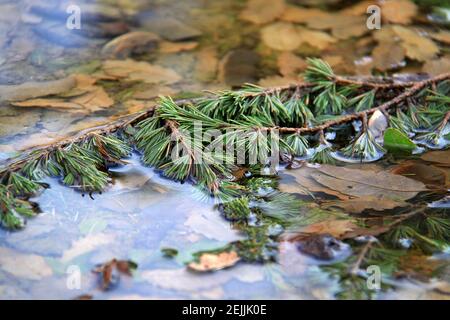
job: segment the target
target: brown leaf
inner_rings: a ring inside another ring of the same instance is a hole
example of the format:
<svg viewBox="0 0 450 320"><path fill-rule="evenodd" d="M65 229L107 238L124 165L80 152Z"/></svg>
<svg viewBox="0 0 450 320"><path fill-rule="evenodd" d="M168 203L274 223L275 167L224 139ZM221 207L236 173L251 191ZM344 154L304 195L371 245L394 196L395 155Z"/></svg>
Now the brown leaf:
<svg viewBox="0 0 450 320"><path fill-rule="evenodd" d="M174 70L165 68L157 65L153 65L146 62L140 62L130 59L124 60L107 60L103 62L102 69L106 75L116 79L122 79L126 81L140 81L153 84L172 84L178 82L182 78Z"/></svg>
<svg viewBox="0 0 450 320"><path fill-rule="evenodd" d="M212 47L205 47L198 51L196 57L197 55L197 63L195 69L196 79L203 82L209 82L215 79L217 74L219 62L216 48Z"/></svg>
<svg viewBox="0 0 450 320"><path fill-rule="evenodd" d="M434 33L430 33L430 36L434 39L438 41L446 44L450 44L450 31L445 30L441 30L438 32Z"/></svg>
<svg viewBox="0 0 450 320"><path fill-rule="evenodd" d="M431 165L427 165L411 161L407 161L391 169L391 173L400 175L411 178L415 180L423 182L427 187L432 188L441 188L445 186L446 182L446 173L442 170L436 167Z"/></svg>
<svg viewBox="0 0 450 320"><path fill-rule="evenodd" d="M445 56L435 60L430 60L426 61L422 68L422 71L432 76L435 76L443 73L450 72L450 56Z"/></svg>
<svg viewBox="0 0 450 320"><path fill-rule="evenodd" d="M206 253L202 254L199 259L199 262L193 262L189 263L188 268L192 270L201 272L210 271L214 271L230 267L236 264L240 259L235 251L231 251L227 252L222 252L218 254Z"/></svg>
<svg viewBox="0 0 450 320"><path fill-rule="evenodd" d="M159 46L159 52L164 53L175 53L185 51L189 51L194 49L198 46L198 42L194 41L177 42L163 41L162 41Z"/></svg>
<svg viewBox="0 0 450 320"><path fill-rule="evenodd" d="M242 11L240 15L240 19L248 21L257 24L264 24L272 21L279 17L284 12L285 8L285 4L284 0L249 0L247 3L247 7Z"/></svg>
<svg viewBox="0 0 450 320"><path fill-rule="evenodd" d="M125 274L129 276L132 275L131 271L137 268L137 264L131 261L113 259L101 265L100 265L93 270L94 273L99 273L101 276L101 286L102 290L107 290L118 281L118 276L117 272Z"/></svg>
<svg viewBox="0 0 450 320"><path fill-rule="evenodd" d="M261 33L262 39L265 44L269 47L276 50L285 51L290 51L294 50L299 47L302 41L299 33L297 28L292 24L284 22L278 22L262 28Z"/></svg>
<svg viewBox="0 0 450 320"><path fill-rule="evenodd" d="M317 182L329 188L340 192L347 195L356 197L371 196L401 201L412 198L422 191L427 190L424 184L415 180L383 171L375 172L366 170L352 169L327 165L322 165L312 176Z"/></svg>
<svg viewBox="0 0 450 320"><path fill-rule="evenodd" d="M322 10L314 8L306 8L295 6L290 5L285 7L286 9L280 19L284 21L296 23L307 23L310 21L317 19L328 18L330 14Z"/></svg>
<svg viewBox="0 0 450 320"><path fill-rule="evenodd" d="M53 95L56 95L61 93L66 92L73 88L77 85L76 79L72 76L70 76L65 78L57 80L37 82L28 82L17 85L0 85L0 101L20 101Z"/></svg>
<svg viewBox="0 0 450 320"><path fill-rule="evenodd" d="M401 66L405 58L405 49L398 44L393 42L381 42L378 46L373 49L372 56L374 61L374 65L377 69L381 71L385 71L397 68Z"/></svg>
<svg viewBox="0 0 450 320"><path fill-rule="evenodd" d="M301 43L306 43L316 48L321 50L326 49L329 45L337 42L337 40L335 39L327 33L319 31L315 31L304 28L299 28L298 30Z"/></svg>
<svg viewBox="0 0 450 320"><path fill-rule="evenodd" d="M20 107L36 107L51 108L75 112L88 113L93 112L107 108L113 105L114 102L102 87L95 85L96 79L87 75L75 75L71 77L76 80L76 87L75 87L68 91L60 94L61 98L41 98L12 103L12 105Z"/></svg>
<svg viewBox="0 0 450 320"><path fill-rule="evenodd" d="M426 161L435 163L439 166L450 167L450 148L449 150L441 151L431 151L426 153L421 156L421 159Z"/></svg>
<svg viewBox="0 0 450 320"><path fill-rule="evenodd" d="M157 35L151 32L143 31L133 31L122 35L112 40L105 44L100 53L105 57L111 58L116 57L126 57L133 53L141 54L148 52L156 47L157 44L160 39Z"/></svg>
<svg viewBox="0 0 450 320"><path fill-rule="evenodd" d="M412 59L419 61L426 61L435 57L439 52L439 47L431 40L422 36L417 32L402 26L396 25L391 27L393 31L401 40L401 46L406 50L406 56Z"/></svg>
<svg viewBox="0 0 450 320"><path fill-rule="evenodd" d="M353 230L356 226L352 220L342 220L331 219L311 224L299 230L298 232L304 234L328 234L336 238L340 238L342 236L346 233Z"/></svg>
<svg viewBox="0 0 450 320"><path fill-rule="evenodd" d="M306 70L307 64L305 60L292 53L288 52L282 52L278 57L277 61L277 65L279 69L280 74L286 77L297 77L300 72Z"/></svg>
<svg viewBox="0 0 450 320"><path fill-rule="evenodd" d="M418 13L418 9L416 5L412 1L406 0L388 0L381 2L381 12L382 18L389 22L393 23L404 24L411 24L412 20Z"/></svg>
<svg viewBox="0 0 450 320"><path fill-rule="evenodd" d="M263 78L258 81L258 84L263 87L273 87L289 85L297 83L299 79L295 77L289 77L273 76L270 76Z"/></svg>
<svg viewBox="0 0 450 320"><path fill-rule="evenodd" d="M368 209L378 211L382 211L392 209L399 207L408 206L407 202L402 202L393 200L383 197L380 198L372 196L365 196L356 198L343 201L331 201L323 203L322 206L326 208L339 208L343 209L346 213L357 214L362 213L363 211Z"/></svg>

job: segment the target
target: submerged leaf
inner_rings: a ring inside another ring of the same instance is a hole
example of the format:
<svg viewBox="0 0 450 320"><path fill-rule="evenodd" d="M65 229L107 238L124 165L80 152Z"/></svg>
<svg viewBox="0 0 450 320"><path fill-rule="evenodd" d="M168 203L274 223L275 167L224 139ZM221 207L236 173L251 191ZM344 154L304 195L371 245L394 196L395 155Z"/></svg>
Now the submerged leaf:
<svg viewBox="0 0 450 320"><path fill-rule="evenodd" d="M188 268L195 271L201 272L210 271L214 271L230 267L236 264L240 259L235 251L231 251L227 252L222 252L217 254L209 253L203 253L199 258L199 262L192 262L188 264Z"/></svg>
<svg viewBox="0 0 450 320"><path fill-rule="evenodd" d="M415 143L410 140L406 135L397 129L393 128L388 128L384 134L384 146L388 151L393 152L408 153L410 154L416 147Z"/></svg>

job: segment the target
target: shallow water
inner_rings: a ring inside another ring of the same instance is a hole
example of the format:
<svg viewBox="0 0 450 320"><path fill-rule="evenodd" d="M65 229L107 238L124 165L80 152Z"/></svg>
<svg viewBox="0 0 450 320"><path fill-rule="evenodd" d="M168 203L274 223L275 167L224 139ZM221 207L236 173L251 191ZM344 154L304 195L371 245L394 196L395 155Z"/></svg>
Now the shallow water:
<svg viewBox="0 0 450 320"><path fill-rule="evenodd" d="M197 273L187 270L185 264L191 261L195 252L219 248L245 237L220 215L214 202L188 183L182 184L165 179L151 169L143 167L135 154L127 165L110 169L114 178L110 189L92 198L62 185L55 179L46 179L50 187L35 199L43 213L29 220L25 229L17 232L0 230L0 299L15 299L74 298L87 293L98 299L169 299L176 298L199 299L332 299L340 289L338 279L320 267L346 258L351 250L334 260L324 263L300 253L293 244L282 243L278 262L261 264L240 262L232 268L211 273ZM46 144L80 130L107 122L119 116L147 108L159 93L183 97L209 90L227 88L249 82L268 86L293 81L281 76L276 60L281 53L267 48L259 42L260 27L237 19L245 4L241 1L99 1L93 2L94 12L114 15L115 9L120 9L125 18L113 18L112 23L123 23L131 30L139 28L156 32L152 19L170 16L185 25L176 32L187 33L192 26L202 34L174 40L174 33L162 37L175 43L198 42L196 49L176 52L150 51L132 58L174 70L182 79L174 84L153 84L143 89L153 92L140 100L141 104L127 104L127 90L121 90L122 81L101 84L116 102L109 108L91 113L68 112L38 108L19 108L0 101L0 160L17 155L20 151L36 145ZM101 47L115 36L98 36L98 32L117 32L118 24L112 29L99 27L98 20L88 21L82 35L75 35L60 26L65 20L44 15L30 12L31 1L0 1L0 85L13 85L25 82L58 79L74 73L87 72L101 60ZM321 56L334 62L338 73L367 74L367 68L355 68L368 59L365 43L372 37L364 36L357 40L344 40L323 50L304 45L296 53L300 57ZM396 290L389 289L376 296L381 299L422 298L445 298L449 293L436 292L436 284L448 284L449 276L447 271L429 281L394 280ZM99 276L90 271L98 264L114 259L131 259L139 265L132 277L124 276L108 291L100 291ZM404 67L391 70L387 73L421 71L422 66L415 61L405 60ZM164 256L161 248L177 248L179 253L173 260ZM74 270L81 273L81 287L73 287ZM449 253L442 252L427 258L449 261ZM227 54L238 67L226 66ZM39 6L59 1L32 2ZM448 56L448 48L440 44L443 48L443 55Z"/></svg>

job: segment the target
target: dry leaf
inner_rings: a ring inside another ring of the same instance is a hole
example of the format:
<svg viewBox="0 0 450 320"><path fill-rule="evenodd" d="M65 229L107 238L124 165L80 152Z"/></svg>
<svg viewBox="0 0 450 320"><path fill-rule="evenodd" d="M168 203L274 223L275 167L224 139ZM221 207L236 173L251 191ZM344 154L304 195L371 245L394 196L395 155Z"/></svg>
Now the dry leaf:
<svg viewBox="0 0 450 320"><path fill-rule="evenodd" d="M279 17L284 12L285 8L285 4L284 0L249 0L247 3L247 7L242 11L240 15L240 19L248 21L257 24L264 24L272 21Z"/></svg>
<svg viewBox="0 0 450 320"><path fill-rule="evenodd" d="M393 23L404 24L411 24L412 20L418 13L418 8L412 1L408 0L387 0L382 2L381 3L381 12L382 18L389 22Z"/></svg>
<svg viewBox="0 0 450 320"><path fill-rule="evenodd" d="M105 44L100 53L105 57L126 57L133 53L141 54L147 52L156 47L157 43L160 39L157 35L151 32L143 31L133 31L122 35L112 40Z"/></svg>
<svg viewBox="0 0 450 320"><path fill-rule="evenodd" d="M222 252L218 254L206 253L202 254L199 259L199 262L193 262L189 263L188 268L192 270L201 272L210 271L214 271L230 267L236 264L240 259L235 251L228 252Z"/></svg>
<svg viewBox="0 0 450 320"><path fill-rule="evenodd" d="M161 83L166 84L172 84L178 82L182 78L174 70L168 69L157 65L153 65L146 62L140 62L129 59L124 60L107 60L103 62L102 69L106 75L116 79L122 79L126 81L141 81L146 83L157 84Z"/></svg>
<svg viewBox="0 0 450 320"><path fill-rule="evenodd" d="M299 33L297 28L292 24L284 22L279 22L272 24L265 27L261 30L262 41L269 47L276 50L285 51L290 51L294 50L300 46L302 40Z"/></svg>
<svg viewBox="0 0 450 320"><path fill-rule="evenodd" d="M286 77L294 77L298 76L300 72L304 71L306 69L307 65L306 61L292 53L288 52L282 52L278 57L277 61L277 65L279 69L280 74Z"/></svg>

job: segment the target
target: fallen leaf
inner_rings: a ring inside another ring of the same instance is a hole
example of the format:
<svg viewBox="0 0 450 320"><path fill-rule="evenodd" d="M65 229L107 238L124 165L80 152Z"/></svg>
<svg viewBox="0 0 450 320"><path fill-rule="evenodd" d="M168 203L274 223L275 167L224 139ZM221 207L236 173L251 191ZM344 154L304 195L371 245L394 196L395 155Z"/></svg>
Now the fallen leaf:
<svg viewBox="0 0 450 320"><path fill-rule="evenodd" d="M58 109L84 113L88 113L98 111L112 106L114 102L102 87L94 84L97 80L91 76L78 74L71 77L76 80L76 86L65 92L60 93L60 97L40 98L10 103L13 105L19 107L37 107Z"/></svg>
<svg viewBox="0 0 450 320"><path fill-rule="evenodd" d="M432 165L427 165L411 161L407 161L391 169L391 173L401 175L422 182L430 188L441 188L445 187L446 181L446 173L442 170Z"/></svg>
<svg viewBox="0 0 450 320"><path fill-rule="evenodd" d="M439 47L431 40L422 36L417 32L402 26L396 25L392 27L393 32L402 40L400 44L405 50L406 56L412 59L419 61L426 61L431 59L435 57L439 52Z"/></svg>
<svg viewBox="0 0 450 320"><path fill-rule="evenodd" d="M285 8L285 4L284 0L249 0L245 9L239 14L240 19L251 22L255 24L264 24L272 21L279 17L284 12Z"/></svg>
<svg viewBox="0 0 450 320"><path fill-rule="evenodd" d="M306 70L307 64L305 60L290 52L282 52L277 59L277 65L279 69L280 74L286 77L294 77L298 76L300 72Z"/></svg>
<svg viewBox="0 0 450 320"><path fill-rule="evenodd" d="M159 45L159 52L162 53L175 53L179 52L192 50L196 48L197 47L199 43L195 41L174 42L166 41L162 41Z"/></svg>
<svg viewBox="0 0 450 320"><path fill-rule="evenodd" d="M261 34L263 42L269 47L276 50L285 51L290 51L294 50L299 47L302 42L300 35L297 28L292 24L284 22L278 22L267 26L261 29Z"/></svg>
<svg viewBox="0 0 450 320"><path fill-rule="evenodd" d="M137 268L137 264L132 261L128 260L122 260L112 259L112 260L101 265L96 267L93 271L95 273L99 273L101 276L101 286L102 290L106 290L110 289L114 285L118 283L119 277L118 273L121 273L131 277L132 271Z"/></svg>
<svg viewBox="0 0 450 320"><path fill-rule="evenodd" d="M402 202L389 199L384 197L380 198L372 196L365 196L343 201L328 201L321 204L324 208L339 208L343 209L347 213L354 214L358 214L368 209L377 211L381 211L393 209L399 207L403 207L409 205L405 202Z"/></svg>
<svg viewBox="0 0 450 320"><path fill-rule="evenodd" d="M439 166L450 167L450 148L449 150L439 151L431 151L424 154L421 157L422 160L435 163Z"/></svg>
<svg viewBox="0 0 450 320"><path fill-rule="evenodd" d="M188 264L188 268L192 270L201 272L210 271L214 271L230 267L236 264L240 259L235 251L231 251L227 252L222 252L217 254L207 253L203 253L199 258L199 262L192 262Z"/></svg>
<svg viewBox="0 0 450 320"><path fill-rule="evenodd" d="M422 68L422 71L432 76L436 76L443 73L448 72L450 72L450 56L445 56L438 59L426 61Z"/></svg>
<svg viewBox="0 0 450 320"><path fill-rule="evenodd" d="M128 57L131 53L140 54L146 53L155 48L156 48L157 44L160 39L157 35L151 32L143 31L133 31L122 35L112 40L105 44L101 51L102 56L110 58L115 57Z"/></svg>
<svg viewBox="0 0 450 320"><path fill-rule="evenodd" d="M351 169L327 165L322 165L312 176L317 182L329 188L350 196L358 197L367 196L371 196L401 201L412 198L422 191L427 190L424 184L415 180L383 171L377 172L372 172L367 170Z"/></svg>
<svg viewBox="0 0 450 320"><path fill-rule="evenodd" d="M21 101L41 97L52 95L56 95L61 93L66 92L75 87L77 83L75 77L71 76L65 78L57 80L37 82L28 82L17 85L0 85L0 101Z"/></svg>
<svg viewBox="0 0 450 320"><path fill-rule="evenodd" d="M51 276L53 272L49 265L45 261L43 257L33 254L28 255L26 254L19 253L13 250L6 248L0 248L0 269L11 274L16 277L23 279L35 280L39 280L43 278Z"/></svg>
<svg viewBox="0 0 450 320"><path fill-rule="evenodd" d="M294 237L289 241L295 241L298 250L304 254L311 256L317 259L324 260L331 260L336 258L340 256L345 257L349 256L351 252L350 246L335 238L330 235L331 234L322 233L320 234L313 234L306 236Z"/></svg>
<svg viewBox="0 0 450 320"><path fill-rule="evenodd" d="M279 186L280 192L292 193L296 193L304 195L309 195L312 193L323 193L334 196L342 200L346 200L350 198L349 196L344 194L340 192L329 188L317 182L312 176L313 173L317 172L317 170L309 167L304 166L298 169L286 171L281 175L281 180Z"/></svg>
<svg viewBox="0 0 450 320"><path fill-rule="evenodd" d="M298 233L307 234L328 234L336 238L340 238L342 236L346 233L353 230L356 226L354 222L350 219L344 220L328 219L330 220L326 220L308 225L308 226L304 227L297 231Z"/></svg>
<svg viewBox="0 0 450 320"><path fill-rule="evenodd" d="M163 38L172 41L177 41L186 40L198 37L202 35L201 31L178 20L177 19L165 16L159 16L155 15L152 11L148 11L143 14L141 24L142 28L149 30L157 34ZM146 15L150 13L151 16Z"/></svg>
<svg viewBox="0 0 450 320"><path fill-rule="evenodd" d="M411 154L417 147L414 142L411 141L407 135L395 128L389 128L384 132L384 137L383 144L384 148L393 153Z"/></svg>
<svg viewBox="0 0 450 320"><path fill-rule="evenodd" d="M441 30L438 32L434 33L430 33L430 37L438 41L446 44L450 44L450 31L445 30Z"/></svg>
<svg viewBox="0 0 450 320"><path fill-rule="evenodd" d="M205 47L198 51L196 55L197 59L197 64L196 62L195 71L196 79L203 82L209 82L215 79L217 75L218 67L219 63L217 50L213 47Z"/></svg>
<svg viewBox="0 0 450 320"><path fill-rule="evenodd" d="M335 39L327 33L320 31L315 31L304 28L299 28L298 31L298 36L300 39L301 43L306 43L318 49L322 50L326 49L329 45L337 42L337 40Z"/></svg>
<svg viewBox="0 0 450 320"><path fill-rule="evenodd" d="M107 60L103 62L102 69L105 74L116 79L122 79L126 81L141 81L145 83L158 84L172 84L181 80L181 76L173 70L162 67L157 65L153 65L146 62L140 62L129 59L124 60Z"/></svg>
<svg viewBox="0 0 450 320"><path fill-rule="evenodd" d="M297 83L299 79L295 77L289 77L273 76L269 76L264 78L263 78L258 81L258 85L259 85L263 87L275 87L289 85Z"/></svg>
<svg viewBox="0 0 450 320"><path fill-rule="evenodd" d="M412 1L408 0L387 0L380 3L381 8L381 12L382 18L389 22L393 23L404 24L411 24L412 20L418 13L418 8Z"/></svg>
<svg viewBox="0 0 450 320"><path fill-rule="evenodd" d="M319 9L313 8L305 8L297 6L289 5L285 7L286 9L280 18L280 20L288 22L299 23L305 24L312 20L319 19L327 18L331 15L329 13Z"/></svg>
<svg viewBox="0 0 450 320"><path fill-rule="evenodd" d="M401 66L404 61L405 57L405 49L397 43L393 42L387 42L383 41L376 46L372 52L372 56L374 61L374 67L381 71L385 71L397 68Z"/></svg>
<svg viewBox="0 0 450 320"><path fill-rule="evenodd" d="M218 80L230 86L240 86L245 83L255 83L257 79L256 77L258 72L257 66L260 60L259 55L253 51L244 49L236 49L238 50L233 50L227 53L221 60L218 67Z"/></svg>

